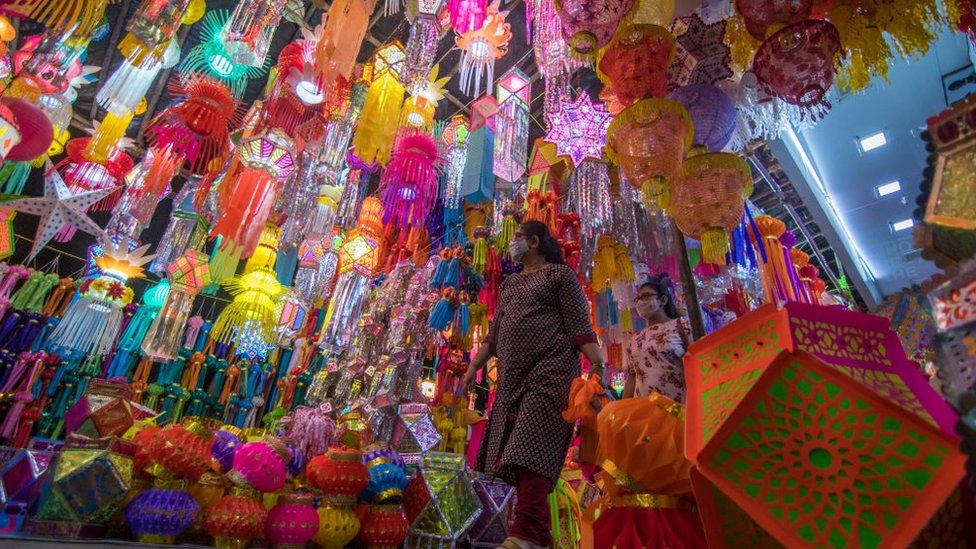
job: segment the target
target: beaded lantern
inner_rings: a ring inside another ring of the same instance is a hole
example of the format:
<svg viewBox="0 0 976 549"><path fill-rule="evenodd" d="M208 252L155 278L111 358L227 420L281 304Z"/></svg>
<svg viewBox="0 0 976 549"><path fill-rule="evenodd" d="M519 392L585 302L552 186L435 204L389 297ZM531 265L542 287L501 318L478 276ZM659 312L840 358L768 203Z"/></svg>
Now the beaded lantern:
<svg viewBox="0 0 976 549"><path fill-rule="evenodd" d="M689 158L683 164L680 175L671 183L667 210L683 234L702 241L702 261L719 265L724 262L729 243L728 235L742 220L744 200L752 193L752 176L748 165L740 156L724 153L706 153Z"/></svg>
<svg viewBox="0 0 976 549"><path fill-rule="evenodd" d="M643 190L645 202L657 200L666 193L668 184L678 175L685 154L692 144L694 129L690 116L684 106L674 101L665 99L646 99L636 103L619 113L612 121L607 131L607 155L612 163L619 165L628 182L635 187Z"/></svg>
<svg viewBox="0 0 976 549"><path fill-rule="evenodd" d="M590 0L555 0L555 7L562 23L563 34L576 54L585 57L591 57L608 44L616 31L619 24L630 12L637 3L633 0L603 0L595 2Z"/></svg>
<svg viewBox="0 0 976 549"><path fill-rule="evenodd" d="M744 23L746 29L756 40L764 40L768 35L770 27L782 27L803 21L809 17L814 4L814 0L735 0L735 6L737 11Z"/></svg>
<svg viewBox="0 0 976 549"><path fill-rule="evenodd" d="M356 127L352 143L356 156L367 162L375 161L385 165L389 160L404 98L405 88L399 78L405 68L405 52L399 41L393 41L376 50L372 62L372 78L362 111L359 123Z"/></svg>
<svg viewBox="0 0 976 549"><path fill-rule="evenodd" d="M694 124L695 132L693 139L693 146L701 146L713 152L721 151L729 142L736 129L736 105L728 95L717 87L707 84L689 84L669 93L668 98L678 102L685 106Z"/></svg>
<svg viewBox="0 0 976 549"><path fill-rule="evenodd" d="M512 36L510 25L504 21L509 11L499 11L499 0L494 0L488 8L484 24L478 28L459 34L455 44L462 52L460 71L460 90L470 96L479 96L482 91L482 78L484 75L485 88L489 88L494 79L494 61L503 57L508 53L508 44Z"/></svg>
<svg viewBox="0 0 976 549"><path fill-rule="evenodd" d="M617 102L624 106L628 106L641 99L664 96L667 91L668 71L675 54L675 41L667 29L654 25L630 25L619 28L612 41L602 53L597 64L598 73L603 81L609 84Z"/></svg>
<svg viewBox="0 0 976 549"><path fill-rule="evenodd" d="M402 136L396 144L390 161L382 176L380 193L383 202L384 224L391 223L398 227L423 226L436 201L438 188L438 179L437 172L442 162L437 144L428 134L416 133Z"/></svg>
<svg viewBox="0 0 976 549"><path fill-rule="evenodd" d="M495 116L495 132L493 162L493 171L496 176L511 184L518 181L526 171L528 149L529 105L531 101L531 80L517 68L513 67L500 78L496 90L496 98L498 105L498 111Z"/></svg>
<svg viewBox="0 0 976 549"><path fill-rule="evenodd" d="M806 107L817 107L823 103L825 95L833 83L837 56L840 51L841 45L837 29L827 21L806 20L786 27L778 31L763 42L753 60L752 70L758 79L763 91L790 104Z"/></svg>

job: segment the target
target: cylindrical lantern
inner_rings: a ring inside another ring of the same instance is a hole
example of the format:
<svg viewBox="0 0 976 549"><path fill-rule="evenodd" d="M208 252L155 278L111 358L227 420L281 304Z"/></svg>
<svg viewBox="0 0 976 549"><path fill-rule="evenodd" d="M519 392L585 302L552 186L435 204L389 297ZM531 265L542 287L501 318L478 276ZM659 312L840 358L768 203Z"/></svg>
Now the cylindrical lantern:
<svg viewBox="0 0 976 549"><path fill-rule="evenodd" d="M159 362L175 359L181 346L183 333L192 308L192 304L196 294L210 283L209 258L201 252L191 249L168 266L167 271L172 285L164 305L150 327L141 347L147 356Z"/></svg>
<svg viewBox="0 0 976 549"><path fill-rule="evenodd" d="M285 5L281 0L243 0L238 3L229 21L222 34L225 46L233 61L244 65L259 66L263 64L267 55L273 37L281 18Z"/></svg>
<svg viewBox="0 0 976 549"><path fill-rule="evenodd" d="M269 510L264 527L265 538L271 543L272 547L303 547L315 536L319 529L319 516L312 504L312 496L308 494L291 494L280 496L276 505Z"/></svg>

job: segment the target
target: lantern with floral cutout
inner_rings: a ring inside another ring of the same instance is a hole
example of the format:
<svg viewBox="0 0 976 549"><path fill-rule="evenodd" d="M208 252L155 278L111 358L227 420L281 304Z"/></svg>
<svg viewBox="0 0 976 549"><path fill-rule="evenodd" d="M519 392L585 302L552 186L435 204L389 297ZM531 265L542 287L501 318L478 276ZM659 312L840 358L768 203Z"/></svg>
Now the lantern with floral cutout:
<svg viewBox="0 0 976 549"><path fill-rule="evenodd" d="M788 103L805 107L815 107L821 105L827 92L833 84L837 56L840 51L841 45L837 29L828 21L806 20L783 28L765 40L757 52L753 61L752 70L758 79L763 91Z"/></svg>
<svg viewBox="0 0 976 549"><path fill-rule="evenodd" d="M675 54L675 41L667 29L654 25L628 25L620 28L609 45L603 52L597 64L598 73L603 81L609 83L612 92L620 104L627 106L641 99L664 96L667 91L669 68Z"/></svg>
<svg viewBox="0 0 976 549"><path fill-rule="evenodd" d="M801 22L809 17L814 4L814 0L735 0L735 6L745 25L746 30L756 39L763 40L767 37L768 30Z"/></svg>
<svg viewBox="0 0 976 549"><path fill-rule="evenodd" d="M596 55L597 51L609 43L621 21L628 15L635 5L635 0L555 0L556 10L562 22L563 33L573 51L580 56L589 57Z"/></svg>

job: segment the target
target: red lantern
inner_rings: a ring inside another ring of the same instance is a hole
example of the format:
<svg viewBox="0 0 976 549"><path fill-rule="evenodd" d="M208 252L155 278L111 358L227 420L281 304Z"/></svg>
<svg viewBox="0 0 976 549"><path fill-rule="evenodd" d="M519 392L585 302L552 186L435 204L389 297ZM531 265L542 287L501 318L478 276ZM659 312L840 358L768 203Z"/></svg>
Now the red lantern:
<svg viewBox="0 0 976 549"><path fill-rule="evenodd" d="M735 5L749 33L759 40L764 40L767 35L767 30L780 30L776 28L770 29L773 25L785 26L793 24L807 19L810 15L814 0L736 0Z"/></svg>
<svg viewBox="0 0 976 549"><path fill-rule="evenodd" d="M814 107L822 104L824 96L833 84L835 59L840 50L840 41L838 32L834 25L826 21L808 20L787 27L775 33L761 45L754 58L752 70L758 79L764 92L797 106Z"/></svg>
<svg viewBox="0 0 976 549"><path fill-rule="evenodd" d="M209 468L211 460L210 450L213 439L212 433L202 425L198 423L191 423L186 427L176 424L167 426L159 431L151 447L152 459L165 470L178 476L193 480L199 479Z"/></svg>
<svg viewBox="0 0 976 549"><path fill-rule="evenodd" d="M215 545L219 547L245 547L250 540L261 534L267 514L263 506L257 500L257 492L247 489L238 487L233 489L231 494L224 496L210 507L205 514L203 522L204 530L215 538Z"/></svg>
<svg viewBox="0 0 976 549"><path fill-rule="evenodd" d="M366 466L361 463L361 455L359 451L342 448L330 449L325 455L317 456L311 459L307 465L306 472L309 483L320 490L334 503L352 503L366 487L370 478Z"/></svg>
<svg viewBox="0 0 976 549"><path fill-rule="evenodd" d="M132 438L132 442L136 447L133 463L133 470L135 476L144 478L149 476L147 471L153 463L151 450L154 441L161 429L156 426L148 426L136 433Z"/></svg>
<svg viewBox="0 0 976 549"><path fill-rule="evenodd" d="M398 547L405 539L408 528L407 520L400 505L371 505L364 519L357 539L369 549L382 549Z"/></svg>
<svg viewBox="0 0 976 549"><path fill-rule="evenodd" d="M667 91L669 68L675 54L675 41L667 29L654 25L631 25L620 29L606 49L597 65L601 80L608 81L616 98L623 106L627 106L641 99L655 97L663 97Z"/></svg>

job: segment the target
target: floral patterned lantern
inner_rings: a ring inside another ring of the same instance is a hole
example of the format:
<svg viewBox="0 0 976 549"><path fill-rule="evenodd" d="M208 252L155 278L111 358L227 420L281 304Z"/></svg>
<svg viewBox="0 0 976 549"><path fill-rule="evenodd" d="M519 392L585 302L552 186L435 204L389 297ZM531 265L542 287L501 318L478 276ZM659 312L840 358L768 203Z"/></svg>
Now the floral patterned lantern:
<svg viewBox="0 0 976 549"><path fill-rule="evenodd" d="M580 93L576 100L563 102L558 110L545 114L548 128L545 140L556 145L558 154L568 156L572 161L573 165L578 166L587 158L598 159L602 158L605 143L607 143L608 126L612 126L610 114L598 105L594 105L586 93Z"/></svg>
<svg viewBox="0 0 976 549"><path fill-rule="evenodd" d="M752 36L759 40L764 40L767 36L767 32L772 26L775 31L777 26L781 27L803 21L809 17L814 3L814 0L735 0L735 6L744 23L745 27Z"/></svg>
<svg viewBox="0 0 976 549"><path fill-rule="evenodd" d="M635 6L635 0L556 0L555 7L562 23L563 33L575 53L585 57L592 57L602 48L608 44L616 31L619 24Z"/></svg>
<svg viewBox="0 0 976 549"><path fill-rule="evenodd" d="M706 84L692 84L682 87L669 94L669 98L678 102L686 107L693 122L695 129L693 141L693 146L702 146L713 152L721 151L730 140L736 129L736 107L731 98L719 88Z"/></svg>
<svg viewBox="0 0 976 549"><path fill-rule="evenodd" d="M603 52L597 65L598 72L603 80L609 83L617 101L625 106L629 105L641 99L664 96L667 91L669 68L675 53L675 41L667 29L654 25L630 25L620 28L607 48Z"/></svg>
<svg viewBox="0 0 976 549"><path fill-rule="evenodd" d="M707 153L689 158L682 167L681 175L671 184L668 211L683 234L702 241L702 260L709 263L723 263L728 246L728 235L742 220L744 199L752 192L751 172L747 164L740 156L724 153Z"/></svg>
<svg viewBox="0 0 976 549"><path fill-rule="evenodd" d="M754 58L752 70L758 79L763 91L790 104L807 107L815 107L821 105L827 92L833 84L835 69L835 59L840 51L841 44L837 30L832 24L826 21L807 20L784 28L772 35L761 45Z"/></svg>

